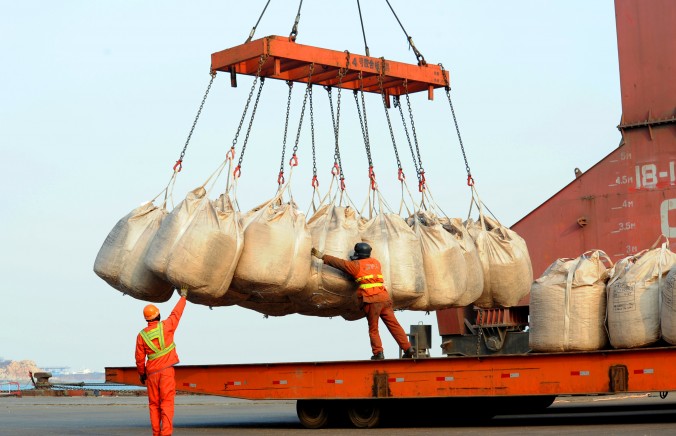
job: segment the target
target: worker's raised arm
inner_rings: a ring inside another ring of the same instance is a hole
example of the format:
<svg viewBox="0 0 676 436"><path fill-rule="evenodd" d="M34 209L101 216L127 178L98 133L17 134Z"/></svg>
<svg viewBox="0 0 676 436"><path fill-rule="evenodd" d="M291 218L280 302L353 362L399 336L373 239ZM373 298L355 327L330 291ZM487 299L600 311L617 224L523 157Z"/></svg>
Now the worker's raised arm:
<svg viewBox="0 0 676 436"><path fill-rule="evenodd" d="M187 289L185 293L183 289L181 291L181 296L179 300L176 304L169 316L164 322L164 327L166 330L173 331L177 328L185 307L186 303Z"/></svg>

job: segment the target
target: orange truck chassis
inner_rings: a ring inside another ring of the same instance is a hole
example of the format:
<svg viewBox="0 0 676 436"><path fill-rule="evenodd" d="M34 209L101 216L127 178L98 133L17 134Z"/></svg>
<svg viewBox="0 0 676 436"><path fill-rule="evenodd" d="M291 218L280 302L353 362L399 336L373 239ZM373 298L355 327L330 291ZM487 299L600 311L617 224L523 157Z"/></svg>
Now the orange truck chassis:
<svg viewBox="0 0 676 436"><path fill-rule="evenodd" d="M590 352L546 353L518 355L499 355L475 357L451 357L373 361L350 361L176 366L177 389L181 391L254 400L297 400L298 416L305 427L318 428L327 424L331 414L346 410L351 422L358 427L370 427L377 424L380 413L396 400L478 400L502 399L513 402L517 399L526 407L525 399L550 399L539 403L546 407L559 395L587 395L626 392L676 391L676 346L624 350L606 350ZM136 367L108 367L106 371L106 382L139 385ZM483 413L489 416L491 411L484 408ZM483 402L486 407L493 403Z"/></svg>

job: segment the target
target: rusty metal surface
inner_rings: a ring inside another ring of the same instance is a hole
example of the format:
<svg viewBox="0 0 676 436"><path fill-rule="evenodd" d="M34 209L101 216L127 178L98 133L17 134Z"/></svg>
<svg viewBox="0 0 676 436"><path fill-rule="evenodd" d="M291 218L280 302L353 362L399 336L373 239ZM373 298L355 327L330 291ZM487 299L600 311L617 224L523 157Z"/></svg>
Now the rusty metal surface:
<svg viewBox="0 0 676 436"><path fill-rule="evenodd" d="M652 246L662 233L673 241L676 237L676 124L669 121L676 113L676 37L676 2L665 0L646 2L638 0L615 0L623 114L621 128L623 143L605 158L573 181L536 209L511 227L527 241L533 264L534 275L538 276L557 258L578 256L589 249L602 249L615 261Z"/></svg>
<svg viewBox="0 0 676 436"><path fill-rule="evenodd" d="M526 240L533 266L534 277L539 277L550 264L559 258L579 256L587 250L602 249L615 261L651 246L662 233L669 238L673 246L676 236L676 93L676 2L669 0L615 0L623 115L619 128L623 137L622 143L606 157L584 173L576 172L575 179L511 227ZM463 309L452 309L436 313L441 334L463 334L467 331L462 324Z"/></svg>
<svg viewBox="0 0 676 436"><path fill-rule="evenodd" d="M622 101L623 123L634 123L650 119L661 119L674 117L676 113L676 36L676 3L672 0L615 0L615 5Z"/></svg>

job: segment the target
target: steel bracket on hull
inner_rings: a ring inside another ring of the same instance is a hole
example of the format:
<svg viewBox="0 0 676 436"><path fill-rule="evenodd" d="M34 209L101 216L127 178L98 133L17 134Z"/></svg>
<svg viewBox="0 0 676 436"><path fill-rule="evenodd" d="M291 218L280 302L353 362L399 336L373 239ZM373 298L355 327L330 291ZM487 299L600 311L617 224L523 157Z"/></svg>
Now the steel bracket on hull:
<svg viewBox="0 0 676 436"><path fill-rule="evenodd" d="M667 118L652 119L650 111L646 120L632 123L625 123L623 118L621 124L617 126L618 130L624 135L625 130L641 128L647 127L649 131L650 137L653 140L652 128L672 124L676 124L676 116L674 116Z"/></svg>

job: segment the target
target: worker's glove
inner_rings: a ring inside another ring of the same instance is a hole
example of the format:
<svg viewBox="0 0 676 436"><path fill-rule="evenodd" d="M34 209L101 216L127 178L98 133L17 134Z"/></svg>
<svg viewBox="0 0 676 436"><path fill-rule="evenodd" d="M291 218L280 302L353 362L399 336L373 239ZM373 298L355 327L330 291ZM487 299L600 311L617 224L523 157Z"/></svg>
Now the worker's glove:
<svg viewBox="0 0 676 436"><path fill-rule="evenodd" d="M317 258L322 259L323 257L323 253L315 248L313 247L311 251L311 255Z"/></svg>
<svg viewBox="0 0 676 436"><path fill-rule="evenodd" d="M138 377L140 377L140 381L142 385L145 385L147 377L145 374L142 374Z"/></svg>
<svg viewBox="0 0 676 436"><path fill-rule="evenodd" d="M181 288L179 292L181 297L187 297L188 291L188 287L185 287L185 286Z"/></svg>

